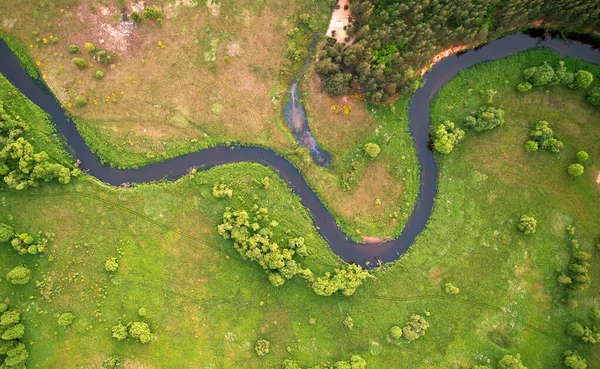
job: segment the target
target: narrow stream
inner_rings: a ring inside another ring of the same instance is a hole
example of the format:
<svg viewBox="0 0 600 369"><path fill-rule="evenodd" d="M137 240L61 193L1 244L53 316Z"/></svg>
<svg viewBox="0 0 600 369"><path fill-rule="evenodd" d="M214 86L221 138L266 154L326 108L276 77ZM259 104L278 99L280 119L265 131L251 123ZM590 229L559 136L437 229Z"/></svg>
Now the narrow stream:
<svg viewBox="0 0 600 369"><path fill-rule="evenodd" d="M380 244L357 244L351 241L337 226L333 217L308 185L300 172L288 161L271 150L254 147L217 147L195 152L137 169L120 170L103 165L86 144L73 123L48 89L41 83L30 78L6 44L0 40L0 72L27 97L45 111L56 125L58 133L64 137L74 156L82 162L81 167L100 180L115 186L125 183L142 183L177 177L187 173L189 168L201 166L208 168L229 163L244 162L257 162L272 167L290 185L311 213L318 231L328 242L333 252L347 262L354 262L366 267L375 267L378 260L383 263L396 260L406 251L426 225L431 213L436 193L438 172L433 154L428 148L429 136L429 109L431 101L440 88L460 71L480 62L504 58L514 53L538 46L546 46L559 54L600 64L600 50L581 42L539 38L539 34L518 33L492 42L477 49L449 57L436 64L425 76L426 84L414 93L409 108L410 130L416 145L417 156L421 166L420 192L412 213L401 235L396 239ZM296 112L300 111L305 123L306 112L297 99L291 99ZM298 98L296 82L291 88L291 95ZM293 130L299 142L306 141Z"/></svg>

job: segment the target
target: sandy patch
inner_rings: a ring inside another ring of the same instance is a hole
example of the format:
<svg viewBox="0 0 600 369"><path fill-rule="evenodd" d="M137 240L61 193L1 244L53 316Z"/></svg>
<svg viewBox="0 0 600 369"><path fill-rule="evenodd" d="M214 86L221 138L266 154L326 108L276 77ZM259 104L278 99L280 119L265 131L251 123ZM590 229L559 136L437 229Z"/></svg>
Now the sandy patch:
<svg viewBox="0 0 600 369"><path fill-rule="evenodd" d="M599 171L596 179L596 183L600 184L600 171Z"/></svg>
<svg viewBox="0 0 600 369"><path fill-rule="evenodd" d="M219 16L220 12L221 3L211 0L207 0L207 8L209 9L210 13L212 16L217 17Z"/></svg>
<svg viewBox="0 0 600 369"><path fill-rule="evenodd" d="M13 28L17 21L17 19L15 18L5 18L4 20L3 18L2 24L3 28L7 29L12 28Z"/></svg>
<svg viewBox="0 0 600 369"><path fill-rule="evenodd" d="M366 244L379 244L391 240L391 238L392 237L388 236L382 238L370 236L362 236L363 242Z"/></svg>
<svg viewBox="0 0 600 369"><path fill-rule="evenodd" d="M350 9L349 6L349 0L338 0L339 9L334 9L329 25L326 35L330 37L334 37L340 43L344 43L347 36L347 31L343 28L349 24ZM348 4L348 9L344 11L344 7ZM333 36L333 31L335 31L335 36ZM347 43L351 44L352 40Z"/></svg>
<svg viewBox="0 0 600 369"><path fill-rule="evenodd" d="M227 55L230 57L241 57L243 54L243 50L239 42L234 41L234 42L229 43L227 47Z"/></svg>
<svg viewBox="0 0 600 369"><path fill-rule="evenodd" d="M456 53L464 50L468 48L468 45L457 45L459 46L454 46L447 49L439 53L432 58L430 62L430 65L425 67L420 71L421 75L423 75L435 64L447 57Z"/></svg>

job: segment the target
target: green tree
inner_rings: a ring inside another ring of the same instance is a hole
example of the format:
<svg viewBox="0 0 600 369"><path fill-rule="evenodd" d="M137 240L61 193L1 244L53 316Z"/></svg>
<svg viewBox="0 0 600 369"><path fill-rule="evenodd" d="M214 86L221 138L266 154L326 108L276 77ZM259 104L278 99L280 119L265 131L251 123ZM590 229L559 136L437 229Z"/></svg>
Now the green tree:
<svg viewBox="0 0 600 369"><path fill-rule="evenodd" d="M93 43L89 42L85 42L84 44L84 48L88 51L90 52L94 52L96 49L95 45Z"/></svg>
<svg viewBox="0 0 600 369"><path fill-rule="evenodd" d="M73 54L74 54L78 53L79 49L78 46L74 45L70 45L69 48L69 52Z"/></svg>
<svg viewBox="0 0 600 369"><path fill-rule="evenodd" d="M148 324L144 322L132 322L129 328L129 334L134 338L138 340L141 344L146 344L152 341L154 337L150 330Z"/></svg>
<svg viewBox="0 0 600 369"><path fill-rule="evenodd" d="M527 368L522 362L520 357L520 353L515 355L505 355L498 363L498 368L501 369L527 369Z"/></svg>
<svg viewBox="0 0 600 369"><path fill-rule="evenodd" d="M578 161L583 162L587 160L588 160L589 156L587 152L583 151L579 151L578 153L577 151L576 157Z"/></svg>
<svg viewBox="0 0 600 369"><path fill-rule="evenodd" d="M532 86L533 85L528 82L524 82L517 85L516 88L518 92L526 92L530 90L531 90Z"/></svg>
<svg viewBox="0 0 600 369"><path fill-rule="evenodd" d="M567 326L566 330L568 335L572 336L573 337L580 337L584 335L584 327L578 322L572 322L567 325Z"/></svg>
<svg viewBox="0 0 600 369"><path fill-rule="evenodd" d="M554 71L552 67L545 62L542 66L537 67L534 74L529 78L530 82L535 86L542 86L547 84L551 82L554 76Z"/></svg>
<svg viewBox="0 0 600 369"><path fill-rule="evenodd" d="M96 70L95 77L96 79L100 80L104 78L104 72L100 70L98 70L97 72Z"/></svg>
<svg viewBox="0 0 600 369"><path fill-rule="evenodd" d="M581 164L575 163L576 164L571 164L568 168L568 173L572 176L576 177L581 176L584 172L584 168Z"/></svg>
<svg viewBox="0 0 600 369"><path fill-rule="evenodd" d="M15 233L12 227L7 224L1 223L0 224L0 243L4 243L9 241L14 237Z"/></svg>
<svg viewBox="0 0 600 369"><path fill-rule="evenodd" d="M372 158L376 158L379 154L381 150L379 146L375 143L368 143L364 145L364 150L367 155Z"/></svg>
<svg viewBox="0 0 600 369"><path fill-rule="evenodd" d="M6 311L0 316L0 327L4 327L3 328L16 324L20 322L21 314L19 310L14 309L10 309Z"/></svg>
<svg viewBox="0 0 600 369"><path fill-rule="evenodd" d="M449 154L453 150L454 146L460 142L464 137L465 134L463 130L457 128L453 122L447 120L443 123L437 126L432 133L432 136L435 150L442 154Z"/></svg>
<svg viewBox="0 0 600 369"><path fill-rule="evenodd" d="M2 334L1 338L6 341L19 339L24 335L24 331L25 331L24 325L19 323L11 326L7 328L6 329Z"/></svg>
<svg viewBox="0 0 600 369"><path fill-rule="evenodd" d="M88 65L86 60L82 58L74 58L73 57L72 62L77 68L82 69L87 67L87 65Z"/></svg>
<svg viewBox="0 0 600 369"><path fill-rule="evenodd" d="M536 229L537 223L536 219L531 216L529 216L525 214L524 214L520 216L517 226L519 230L526 234L535 233Z"/></svg>
<svg viewBox="0 0 600 369"><path fill-rule="evenodd" d="M451 283L446 283L444 286L444 291L448 294L457 294L460 292L459 288L455 286Z"/></svg>
<svg viewBox="0 0 600 369"><path fill-rule="evenodd" d="M32 277L32 273L29 269L24 266L18 266L9 271L6 276L7 280L14 285L23 285L29 282Z"/></svg>
<svg viewBox="0 0 600 369"><path fill-rule="evenodd" d="M568 350L563 353L564 357L564 363L567 368L572 369L585 369L587 368L587 364L585 359L578 355L578 354L579 353Z"/></svg>
<svg viewBox="0 0 600 369"><path fill-rule="evenodd" d="M586 95L586 101L595 107L600 109L600 87L596 87L594 88L589 90L587 94Z"/></svg>
<svg viewBox="0 0 600 369"><path fill-rule="evenodd" d="M478 110L475 116L470 116L466 118L466 125L474 130L479 132L492 129L496 127L504 124L504 110L497 108L491 107L483 107Z"/></svg>
<svg viewBox="0 0 600 369"><path fill-rule="evenodd" d="M119 265L117 261L116 257L111 257L105 261L105 270L110 272L114 272L118 269Z"/></svg>
<svg viewBox="0 0 600 369"><path fill-rule="evenodd" d="M88 104L88 101L86 97L82 95L78 95L75 97L75 101L78 106L84 106Z"/></svg>
<svg viewBox="0 0 600 369"><path fill-rule="evenodd" d="M133 11L130 16L132 20L136 23L140 23L142 19L138 11Z"/></svg>
<svg viewBox="0 0 600 369"><path fill-rule="evenodd" d="M570 88L581 89L585 89L589 87L593 81L593 75L589 72L584 70L580 70L575 73L575 78L573 82L569 85Z"/></svg>
<svg viewBox="0 0 600 369"><path fill-rule="evenodd" d="M525 145L525 151L528 152L533 152L538 150L538 144L537 142L532 140L528 140Z"/></svg>
<svg viewBox="0 0 600 369"><path fill-rule="evenodd" d="M264 356L269 352L270 348L270 342L264 339L258 339L255 344L255 351L259 357L263 357Z"/></svg>
<svg viewBox="0 0 600 369"><path fill-rule="evenodd" d="M403 332L401 327L395 326L394 326L390 328L389 333L389 334L392 339L396 339L396 340L402 337Z"/></svg>
<svg viewBox="0 0 600 369"><path fill-rule="evenodd" d="M420 315L412 314L409 321L406 325L402 330L404 338L410 341L413 341L425 335L426 331L429 327L429 323Z"/></svg>
<svg viewBox="0 0 600 369"><path fill-rule="evenodd" d="M129 337L128 326L129 325L125 325L120 322L119 323L111 328L112 333L112 337L116 338L119 341L124 340Z"/></svg>
<svg viewBox="0 0 600 369"><path fill-rule="evenodd" d="M58 324L61 326L68 326L72 324L75 318L75 315L70 312L66 312L62 314L61 314L58 319Z"/></svg>

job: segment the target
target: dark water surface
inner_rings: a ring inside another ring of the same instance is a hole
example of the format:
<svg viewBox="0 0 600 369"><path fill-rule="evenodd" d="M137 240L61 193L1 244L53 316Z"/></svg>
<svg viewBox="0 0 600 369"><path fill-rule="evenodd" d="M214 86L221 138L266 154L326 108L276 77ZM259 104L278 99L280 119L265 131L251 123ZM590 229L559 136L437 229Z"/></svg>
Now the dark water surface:
<svg viewBox="0 0 600 369"><path fill-rule="evenodd" d="M100 180L115 186L125 183L142 183L177 177L187 173L189 168L201 166L207 168L229 163L244 162L257 162L275 169L279 174L294 190L311 213L320 234L326 239L334 253L347 262L353 262L369 267L366 263L370 262L372 268L379 260L383 263L396 260L406 251L420 232L424 229L432 210L437 188L437 168L433 154L428 148L429 138L429 112L430 102L440 88L460 71L480 62L503 58L520 51L539 46L546 46L559 54L600 64L600 50L581 42L539 38L540 35L522 33L508 36L467 52L449 57L436 64L425 76L426 84L414 93L409 108L410 130L416 145L417 156L420 163L420 192L412 213L401 235L396 239L380 244L357 244L347 239L346 235L338 228L333 217L308 185L302 175L291 163L271 150L254 147L218 147L195 152L137 169L123 170L104 166L88 147L72 121L43 84L30 78L5 43L0 40L0 72L28 98L49 114L57 129L58 133L64 137L74 156L82 162L81 167ZM296 98L289 101L299 109L305 122L306 113ZM297 87L295 83L291 89L292 94ZM300 143L305 138L297 136Z"/></svg>

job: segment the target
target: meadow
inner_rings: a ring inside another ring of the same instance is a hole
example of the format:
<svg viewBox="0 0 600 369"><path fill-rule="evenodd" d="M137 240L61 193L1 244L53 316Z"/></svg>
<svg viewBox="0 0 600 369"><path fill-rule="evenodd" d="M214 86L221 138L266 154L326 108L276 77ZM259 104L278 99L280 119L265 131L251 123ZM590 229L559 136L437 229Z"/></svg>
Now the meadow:
<svg viewBox="0 0 600 369"><path fill-rule="evenodd" d="M443 368L470 368L476 364L496 366L503 355L519 353L527 368L563 368L562 351L576 348L591 368L600 364L600 351L596 345L567 336L565 326L574 319L594 327L588 312L599 304L598 231L600 184L596 183L600 148L599 112L585 102L582 92L559 87L536 89L521 95L514 87L522 81L521 69L544 62L557 63L559 56L543 49L524 52L500 61L483 63L461 73L443 88L432 104L431 116L433 125L448 119L462 125L465 117L487 101L486 89L495 88L494 104L504 109L507 123L491 132L467 132L466 138L447 156L438 155L439 191L429 225L403 257L374 271L353 296L319 297L298 278L273 288L259 266L239 257L230 242L218 236L216 229L226 208L243 208L258 204L267 208L282 230L305 237L310 253L303 263L319 275L341 263L316 232L303 205L273 170L257 164L235 164L193 173L175 182L161 182L125 188L109 187L86 175L65 186L50 182L25 191L2 190L0 221L12 223L22 232L48 231L56 234L46 254L20 256L8 245L0 249L0 297L22 310L26 332L24 341L30 352L28 367L68 367L99 368L113 353L125 357L125 368L277 368L288 357L305 366L362 355L370 368ZM577 294L577 308L564 303L565 290L555 280L567 268L569 253L568 225L573 225L582 250L592 253L591 287ZM39 149L54 152L57 161L69 163L56 137L49 135L53 128L41 112L0 80L1 99L9 99L33 127L29 134ZM526 153L523 147L533 123L541 119L549 121L557 136L565 143L560 156L545 152ZM136 320L141 306L149 311L145 318L157 339L145 346L133 340L117 341L111 337L110 328L120 320ZM404 324L412 314L421 314L431 325L424 336L413 342L390 339L389 328ZM3 278L11 268L22 263L34 270L33 280L24 286L12 286ZM580 149L591 154L582 177L570 177L565 170ZM537 232L525 235L517 229L518 217L525 212L537 218ZM215 183L227 183L234 193L231 198L215 198L211 192ZM265 357L257 357L253 344L260 338L270 340L271 350ZM569 69L586 68L600 81L599 67L567 59ZM67 310L77 316L70 328L60 327L56 319ZM112 274L105 270L105 260L116 256L120 267ZM461 290L456 296L444 293L444 284L451 283ZM272 185L267 189L260 181L269 176ZM343 323L350 315L354 326Z"/></svg>

